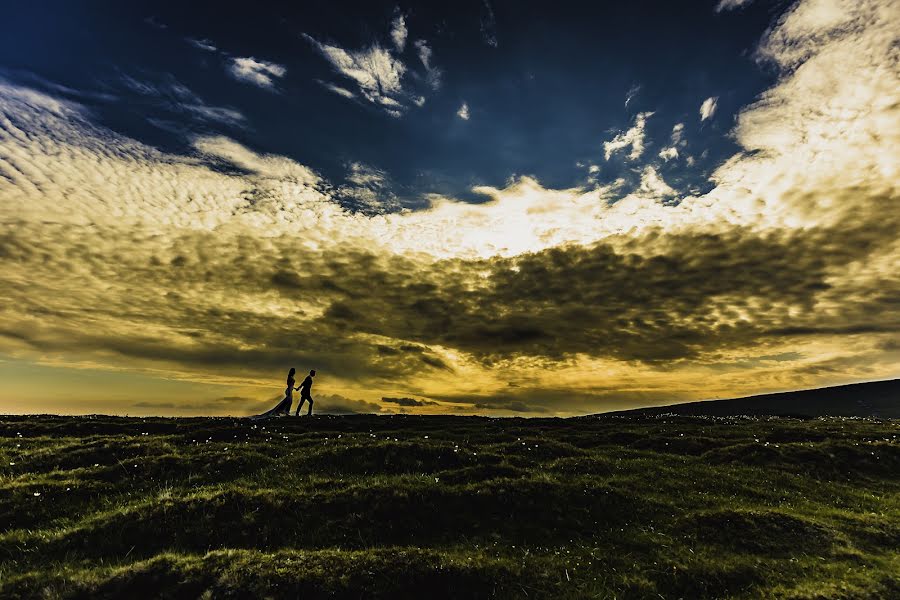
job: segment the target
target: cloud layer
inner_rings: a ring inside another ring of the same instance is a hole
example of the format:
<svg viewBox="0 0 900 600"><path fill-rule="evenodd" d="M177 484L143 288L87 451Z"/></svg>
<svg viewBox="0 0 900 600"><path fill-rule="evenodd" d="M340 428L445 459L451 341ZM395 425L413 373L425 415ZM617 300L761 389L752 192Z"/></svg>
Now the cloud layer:
<svg viewBox="0 0 900 600"><path fill-rule="evenodd" d="M272 89L275 85L275 80L284 77L287 71L284 66L250 57L235 57L230 59L229 66L229 72L235 79L256 85L263 88Z"/></svg>
<svg viewBox="0 0 900 600"><path fill-rule="evenodd" d="M190 153L169 154L107 130L80 104L0 80L0 354L49 364L132 370L194 381L266 384L287 365L316 366L335 411L426 410L508 414L579 413L646 402L649 398L686 399L895 375L900 351L893 342L900 331L898 213L900 157L884 149L900 147L898 82L894 39L900 19L887 3L813 0L790 9L762 41L757 56L780 72L778 83L738 114L733 134L742 150L714 171L712 190L696 197L677 194L659 165L638 165L639 188L623 196L614 186L550 190L530 178L517 178L502 188L475 188L487 200L477 205L435 196L424 211L384 211L386 173L363 163L350 163L347 187L334 187L315 171L285 156L263 154L220 135L195 138ZM410 96L402 84L406 67L393 53L407 47L397 16L390 45L352 52L311 40L362 97L386 110L407 110ZM620 152L633 161L645 154L648 111L603 146L606 159ZM681 148L683 125L658 142ZM367 210L346 211L338 200L354 197Z"/></svg>

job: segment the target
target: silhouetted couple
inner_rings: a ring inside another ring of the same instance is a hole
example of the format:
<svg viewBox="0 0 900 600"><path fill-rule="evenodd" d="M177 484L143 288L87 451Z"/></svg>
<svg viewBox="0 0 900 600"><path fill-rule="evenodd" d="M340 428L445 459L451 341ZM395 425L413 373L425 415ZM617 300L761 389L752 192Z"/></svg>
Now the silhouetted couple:
<svg viewBox="0 0 900 600"><path fill-rule="evenodd" d="M304 402L309 401L309 406L307 416L311 415L313 408L313 400L311 396L311 389L316 371L311 369L309 374L298 387L294 388L295 380L295 369L291 368L288 375L286 383L285 396L274 408L256 417L257 418L276 416L289 416L292 403L292 394L295 389L301 392L299 402L295 413L298 417Z"/></svg>

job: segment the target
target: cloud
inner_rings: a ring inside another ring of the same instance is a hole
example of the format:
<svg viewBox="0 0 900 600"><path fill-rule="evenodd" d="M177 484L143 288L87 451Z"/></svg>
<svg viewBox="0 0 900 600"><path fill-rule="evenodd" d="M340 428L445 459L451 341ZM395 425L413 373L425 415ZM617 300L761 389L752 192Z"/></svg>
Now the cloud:
<svg viewBox="0 0 900 600"><path fill-rule="evenodd" d="M359 162L350 163L350 173L348 176L348 180L357 185L364 186L384 186L386 179L386 175L384 171L374 168Z"/></svg>
<svg viewBox="0 0 900 600"><path fill-rule="evenodd" d="M206 52L214 53L223 59L228 73L237 80L255 85L270 90L275 90L276 79L281 79L286 75L287 69L282 65L250 57L243 57L233 56L229 52L221 50L215 46L213 42L207 39L200 39L185 37L185 41Z"/></svg>
<svg viewBox="0 0 900 600"><path fill-rule="evenodd" d="M677 148L673 146L662 148L662 150L658 153L658 156L667 162L673 159L678 158L679 154Z"/></svg>
<svg viewBox="0 0 900 600"><path fill-rule="evenodd" d="M719 13L725 11L733 10L750 4L754 0L720 0L720 1L715 8L715 12Z"/></svg>
<svg viewBox="0 0 900 600"><path fill-rule="evenodd" d="M142 408L158 408L171 409L175 408L179 406L172 402L157 402L143 401L132 404L133 407Z"/></svg>
<svg viewBox="0 0 900 600"><path fill-rule="evenodd" d="M376 44L365 50L353 52L349 52L339 47L322 43L308 36L305 36L331 64L337 72L356 83L363 97L372 103L388 111L402 105L399 99L404 97L401 80L407 68L400 59L394 57L389 50Z"/></svg>
<svg viewBox="0 0 900 600"><path fill-rule="evenodd" d="M356 98L356 95L351 91L347 89L332 83L326 82L319 80L315 80L319 83L324 87L337 94L346 98L351 99Z"/></svg>
<svg viewBox="0 0 900 600"><path fill-rule="evenodd" d="M416 48L419 58L422 64L426 69L430 69L432 66L431 61L433 52L425 40L417 40L414 44Z"/></svg>
<svg viewBox="0 0 900 600"><path fill-rule="evenodd" d="M221 159L233 165L263 178L285 181L289 180L310 186L314 186L320 182L319 176L309 168L283 156L261 155L224 136L197 137L194 141L194 147L201 152L215 158Z"/></svg>
<svg viewBox="0 0 900 600"><path fill-rule="evenodd" d="M540 389L518 389L518 386L507 386L507 389L493 394L456 394L450 393L439 397L440 401L452 403L444 406L461 407L452 411L464 414L470 410L499 416L528 414L537 415L544 415L548 413L560 414L559 406L566 406L564 414L577 414L624 409L657 404L669 404L686 398L680 392L651 390L619 384L611 386L594 386L589 389L578 389L554 387L550 386Z"/></svg>
<svg viewBox="0 0 900 600"><path fill-rule="evenodd" d="M142 409L140 412L145 414L149 411L143 409L147 409L158 414L209 414L234 413L250 415L258 413L266 408L268 404L274 405L282 398L268 398L264 400L242 396L224 396L205 400L184 402L186 401L173 402L169 401L142 401L131 404L133 408Z"/></svg>
<svg viewBox="0 0 900 600"><path fill-rule="evenodd" d="M202 103L200 104L190 104L182 105L183 109L195 115L204 120L215 121L229 124L237 126L243 124L246 120L244 115L234 108L210 106Z"/></svg>
<svg viewBox="0 0 900 600"><path fill-rule="evenodd" d="M683 141L684 129L685 126L684 123L676 123L673 127L671 134L671 140L673 145L679 145Z"/></svg>
<svg viewBox="0 0 900 600"><path fill-rule="evenodd" d="M392 22L390 36L397 51L402 52L405 48L408 35L408 31L406 25L404 14L398 13Z"/></svg>
<svg viewBox="0 0 900 600"><path fill-rule="evenodd" d="M396 404L403 407L439 406L438 403L426 400L422 400L406 397L382 397L381 400L388 403Z"/></svg>
<svg viewBox="0 0 900 600"><path fill-rule="evenodd" d="M590 248L553 249L536 254L485 262L447 261L426 268L408 260L380 258L368 254L333 255L317 260L296 245L284 246L272 259L246 248L255 259L237 269L226 267L234 250L223 250L222 262L186 260L181 277L212 267L218 274L204 286L205 294L216 296L241 280L244 289L265 289L266 263L276 263L289 256L303 256L303 270L283 292L285 299L308 297L325 300L324 316L307 323L287 324L277 315L238 315L226 318L235 341L191 339L189 344L141 342L117 347L126 354L170 356L179 362L274 364L283 352L272 340L303 338L317 343L308 349L321 361L351 340L355 352L329 366L337 373L348 369L359 359L395 373L422 367L429 347L455 348L487 361L530 355L557 361L566 355L583 354L653 362L697 357L716 348L741 346L768 337L801 336L801 327L828 325L809 307L837 302L845 308L835 315L833 323L863 327L883 321L894 310L882 292L864 300L874 289L858 289L850 298L842 299L849 291L827 282L841 267L868 255L873 240L882 239L891 223L877 231L859 230L834 241L834 231L826 230L761 239L748 230L720 234L651 235L653 251L633 254L650 240L635 238L619 249L613 241ZM225 315L202 316L194 310L180 318L181 326L210 331ZM405 339L419 343L409 349L374 344L374 340ZM68 333L80 348L90 347L92 334ZM151 268L136 275L148 282L158 276ZM42 328L36 328L28 339L40 340ZM839 249L843 242L854 242L853 248ZM123 265L121 276L135 265ZM24 330L35 327L25 319ZM210 237L196 246L209 246Z"/></svg>
<svg viewBox="0 0 900 600"><path fill-rule="evenodd" d="M229 64L229 72L235 79L256 85L263 88L269 89L273 89L275 85L275 79L283 78L287 71L284 66L269 62L256 59L252 57L235 57L230 59Z"/></svg>
<svg viewBox="0 0 900 600"><path fill-rule="evenodd" d="M502 403L494 402L478 402L474 403L473 408L490 411L497 411L519 413L547 413L548 409L540 406L530 405L520 401L514 400Z"/></svg>
<svg viewBox="0 0 900 600"><path fill-rule="evenodd" d="M159 21L157 17L152 15L145 18L144 21L147 24L157 29L164 30L168 28L166 24Z"/></svg>
<svg viewBox="0 0 900 600"><path fill-rule="evenodd" d="M454 412L460 412L464 413L473 410L494 415L527 414L544 414L548 412L547 404L553 405L560 395L559 390L543 390L539 392L532 390L524 390L510 393L506 391L490 395L484 394L455 394L451 393L440 397L442 401L451 402ZM511 389L517 386L506 386ZM571 389L568 393L572 395Z"/></svg>
<svg viewBox="0 0 900 600"><path fill-rule="evenodd" d="M213 42L207 39L197 39L188 37L184 39L189 43L195 47L208 52L218 52L218 48L213 44Z"/></svg>
<svg viewBox="0 0 900 600"><path fill-rule="evenodd" d="M626 131L618 133L611 141L603 143L605 160L609 160L612 155L618 151L627 148L632 148L628 156L628 160L635 160L642 155L644 148L645 128L646 120L654 114L653 112L643 112L636 115L634 125Z"/></svg>
<svg viewBox="0 0 900 600"><path fill-rule="evenodd" d="M425 209L371 214L345 209L336 187L304 164L221 137L199 137L185 153L164 152L105 128L86 107L48 92L0 80L0 291L0 356L49 364L134 371L196 382L264 385L289 362L317 367L325 390L374 404L384 395L458 402L478 411L532 409L567 414L673 396L689 399L891 376L899 359L889 342L899 333L898 216L884 208L897 201L898 156L886 149L900 146L898 86L883 70L893 57L899 16L879 2L825 4L806 1L789 10L763 39L757 55L777 72L776 84L738 113L732 135L741 150L714 170L708 193L674 196L655 165L639 165L640 186L549 189L529 177L514 179L502 188L476 187L484 202L473 204L434 195ZM348 165L348 186L382 185L377 167ZM642 128L610 152L643 150Z"/></svg>
<svg viewBox="0 0 900 600"><path fill-rule="evenodd" d="M236 109L225 106L212 106L207 103L185 85L172 76L167 74L152 81L145 79L139 79L123 74L118 82L122 84L130 91L151 99L153 103L153 107L165 112L186 114L197 120L216 122L237 127L243 126L246 120L244 115Z"/></svg>
<svg viewBox="0 0 900 600"><path fill-rule="evenodd" d="M460 119L465 120L469 120L470 116L469 107L467 103L463 102L456 114Z"/></svg>
<svg viewBox="0 0 900 600"><path fill-rule="evenodd" d="M498 46L498 42L496 30L496 21L493 9L489 1L490 0L483 0L484 13L480 23L480 27L483 41L488 45L495 48Z"/></svg>
<svg viewBox="0 0 900 600"><path fill-rule="evenodd" d="M440 88L442 72L432 63L433 52L425 40L417 40L414 44L419 58L425 70L426 74L425 79L428 85L431 89L436 90Z"/></svg>
<svg viewBox="0 0 900 600"><path fill-rule="evenodd" d="M315 412L318 414L332 414L336 415L345 414L365 414L378 413L384 411L378 403L348 398L335 394L330 395L317 395L314 400L315 402Z"/></svg>
<svg viewBox="0 0 900 600"><path fill-rule="evenodd" d="M392 186L388 176L384 171L357 161L349 163L347 178L348 184L337 188L336 194L344 200L343 205L369 215L380 214L401 209L396 195L391 191Z"/></svg>
<svg viewBox="0 0 900 600"><path fill-rule="evenodd" d="M153 96L161 96L170 93L175 96L181 96L181 88L180 84L169 84L166 88L162 90L153 84L138 80L127 75L121 76L121 82L132 91L142 95Z"/></svg>
<svg viewBox="0 0 900 600"><path fill-rule="evenodd" d="M421 106L426 102L424 96L414 91L414 85L404 85L405 78L413 82L421 81L433 90L440 86L440 71L432 65L432 51L424 40L416 40L413 45L424 68L424 74L418 73L403 62L400 55L405 48L408 34L404 15L398 13L392 22L390 33L391 45L383 46L377 41L367 48L359 50L347 50L337 45L322 42L306 34L302 35L331 65L336 72L356 85L361 97L393 117L401 117L410 105ZM344 87L328 84L322 84L348 99L356 95Z"/></svg>
<svg viewBox="0 0 900 600"><path fill-rule="evenodd" d="M699 111L700 116L702 122L713 117L716 111L717 107L717 103L718 97L710 97L705 99L701 105Z"/></svg>
<svg viewBox="0 0 900 600"><path fill-rule="evenodd" d="M678 193L674 189L670 187L658 173L654 167L646 165L641 174L640 187L641 191L653 197L663 198L674 196Z"/></svg>
<svg viewBox="0 0 900 600"><path fill-rule="evenodd" d="M624 106L627 109L629 105L636 97L641 90L641 86L637 84L633 84L629 89L626 94Z"/></svg>

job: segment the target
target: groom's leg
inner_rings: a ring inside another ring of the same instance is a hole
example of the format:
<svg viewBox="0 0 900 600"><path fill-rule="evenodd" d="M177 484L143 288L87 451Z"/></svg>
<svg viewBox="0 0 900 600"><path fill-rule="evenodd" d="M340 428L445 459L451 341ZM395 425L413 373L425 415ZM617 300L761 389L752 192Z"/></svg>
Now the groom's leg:
<svg viewBox="0 0 900 600"><path fill-rule="evenodd" d="M300 412L305 400L305 398L301 397L298 404L295 415L298 416L300 415Z"/></svg>
<svg viewBox="0 0 900 600"><path fill-rule="evenodd" d="M313 407L313 400L311 397L307 398L307 399L309 403L308 416L311 415L312 415Z"/></svg>

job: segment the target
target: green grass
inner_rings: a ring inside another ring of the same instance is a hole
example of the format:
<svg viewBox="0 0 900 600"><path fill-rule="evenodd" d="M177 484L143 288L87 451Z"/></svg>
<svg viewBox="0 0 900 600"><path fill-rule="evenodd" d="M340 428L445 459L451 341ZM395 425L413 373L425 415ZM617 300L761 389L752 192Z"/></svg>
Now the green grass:
<svg viewBox="0 0 900 600"><path fill-rule="evenodd" d="M648 416L565 419L488 419L471 417L355 416L280 419L259 423L234 418L186 419L39 416L0 418L0 596L21 598L314 597L343 598L413 597L446 598L881 598L900 596L900 422L856 419L767 419Z"/></svg>

